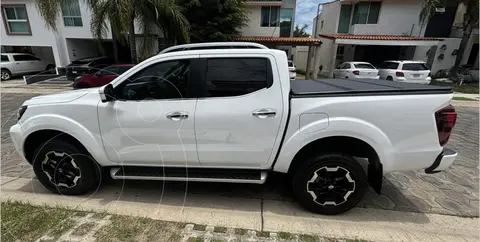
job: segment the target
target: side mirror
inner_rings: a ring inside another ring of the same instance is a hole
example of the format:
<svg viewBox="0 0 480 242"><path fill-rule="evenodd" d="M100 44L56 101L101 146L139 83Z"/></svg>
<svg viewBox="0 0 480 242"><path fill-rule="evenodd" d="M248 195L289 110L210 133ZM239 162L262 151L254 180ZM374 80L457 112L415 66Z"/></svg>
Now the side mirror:
<svg viewBox="0 0 480 242"><path fill-rule="evenodd" d="M99 89L99 93L102 102L107 102L111 101L115 99L115 95L114 90L112 84L109 84Z"/></svg>

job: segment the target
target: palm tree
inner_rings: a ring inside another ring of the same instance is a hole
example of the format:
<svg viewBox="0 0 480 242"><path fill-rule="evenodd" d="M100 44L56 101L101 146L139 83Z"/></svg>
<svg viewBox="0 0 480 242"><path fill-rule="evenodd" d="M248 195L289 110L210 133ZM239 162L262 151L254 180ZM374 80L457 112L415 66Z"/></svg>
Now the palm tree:
<svg viewBox="0 0 480 242"><path fill-rule="evenodd" d="M143 36L140 46L140 54L142 59L149 56L154 46L154 35L159 29L163 31L165 39L188 43L189 39L188 34L189 26L188 22L181 12L182 9L176 4L176 0L85 0L91 9L92 13L90 26L93 35L96 39L101 40L106 37L108 29L107 21L109 22L115 49L116 39L122 39L127 35L130 48L130 52L131 58L134 63L138 61L137 54L137 48L135 34L135 22ZM64 0L37 0L37 6L41 15L44 19L48 28L56 31L56 20L61 8L61 5ZM114 49L115 54L118 51Z"/></svg>
<svg viewBox="0 0 480 242"><path fill-rule="evenodd" d="M458 2L459 5L463 5L465 9L462 26L463 34L462 39L459 46L454 65L450 72L451 77L456 77L461 62L463 58L466 46L473 30L478 25L479 21L479 0L451 0ZM441 6L445 6L446 0L422 0L422 9L420 13L420 24L425 25L436 12L436 8Z"/></svg>
<svg viewBox="0 0 480 242"><path fill-rule="evenodd" d="M293 37L310 37L310 34L307 33L306 30L308 27L307 23L306 25L305 23L300 29L298 25L296 25L294 30Z"/></svg>

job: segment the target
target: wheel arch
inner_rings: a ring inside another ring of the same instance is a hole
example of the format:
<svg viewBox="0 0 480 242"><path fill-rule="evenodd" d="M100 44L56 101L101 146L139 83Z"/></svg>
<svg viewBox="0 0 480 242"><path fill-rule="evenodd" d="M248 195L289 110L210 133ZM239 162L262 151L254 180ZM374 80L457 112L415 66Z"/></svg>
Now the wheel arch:
<svg viewBox="0 0 480 242"><path fill-rule="evenodd" d="M23 131L24 142L20 144L23 149L23 153L26 159L31 163L32 154L40 144L48 140L59 136L64 137L77 144L96 160L99 165L111 165L111 161L107 158L103 144L99 134L92 133L92 131L86 127L71 119L60 115L52 115L45 114L41 115L30 117L21 124L21 128Z"/></svg>
<svg viewBox="0 0 480 242"><path fill-rule="evenodd" d="M62 131L50 129L44 129L42 130L35 131L27 136L23 145L23 149L25 158L31 165L33 162L33 156L36 149L44 142L58 138L68 141L74 144L81 149L90 154L83 144L77 139L71 135Z"/></svg>
<svg viewBox="0 0 480 242"><path fill-rule="evenodd" d="M380 193L383 176L383 167L379 157L378 153L372 145L361 139L349 136L330 136L326 137L320 138L309 143L304 146L296 153L289 166L288 173L294 173L297 168L306 161L308 157L314 154L325 153L341 153L350 155L356 157L366 158L368 161L367 176L370 184L374 190Z"/></svg>

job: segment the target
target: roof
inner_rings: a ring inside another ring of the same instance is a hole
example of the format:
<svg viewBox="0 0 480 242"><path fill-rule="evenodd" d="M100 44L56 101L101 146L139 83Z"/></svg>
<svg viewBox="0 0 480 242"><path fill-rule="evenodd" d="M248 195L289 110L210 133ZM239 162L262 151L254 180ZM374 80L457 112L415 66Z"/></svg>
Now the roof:
<svg viewBox="0 0 480 242"><path fill-rule="evenodd" d="M234 37L233 40L236 41L254 42L261 43L279 44L294 45L319 45L322 43L320 39L308 37L279 37L259 36L240 36L238 37Z"/></svg>
<svg viewBox="0 0 480 242"><path fill-rule="evenodd" d="M394 40L401 41L430 40L437 41L442 40L444 39L432 37L424 37L408 36L386 35L363 35L341 34L319 34L320 37L335 39L345 39L366 40Z"/></svg>
<svg viewBox="0 0 480 242"><path fill-rule="evenodd" d="M426 63L425 61L417 60L419 61L411 60L386 60L383 62L387 62L402 63Z"/></svg>

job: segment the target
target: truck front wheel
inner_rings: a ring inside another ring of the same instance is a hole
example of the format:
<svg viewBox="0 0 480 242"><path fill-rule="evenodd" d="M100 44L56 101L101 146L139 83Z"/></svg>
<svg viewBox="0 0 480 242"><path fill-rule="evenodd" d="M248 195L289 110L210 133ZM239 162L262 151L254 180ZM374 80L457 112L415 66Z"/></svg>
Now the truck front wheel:
<svg viewBox="0 0 480 242"><path fill-rule="evenodd" d="M55 138L45 142L34 152L33 159L33 169L40 182L48 189L53 192L66 195L78 195L86 193L98 188L101 180L101 172L100 168L90 155L80 147L67 139Z"/></svg>
<svg viewBox="0 0 480 242"><path fill-rule="evenodd" d="M350 155L337 153L330 154L321 154L313 156L295 170L293 176L293 186L294 192L298 200L306 209L319 214L332 215L343 213L355 207L363 197L368 186L366 174L361 165Z"/></svg>

